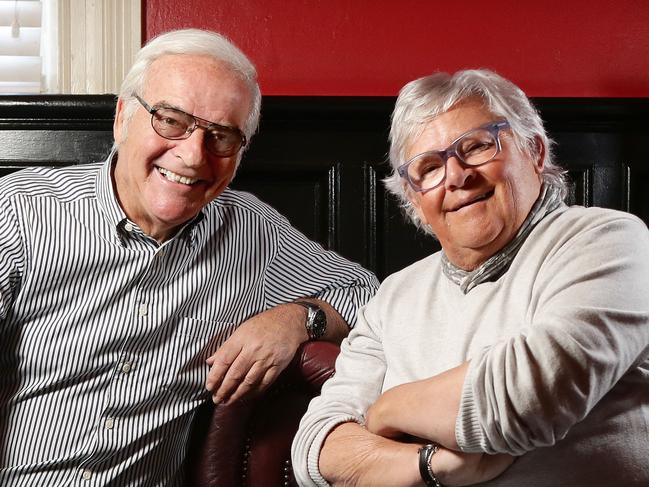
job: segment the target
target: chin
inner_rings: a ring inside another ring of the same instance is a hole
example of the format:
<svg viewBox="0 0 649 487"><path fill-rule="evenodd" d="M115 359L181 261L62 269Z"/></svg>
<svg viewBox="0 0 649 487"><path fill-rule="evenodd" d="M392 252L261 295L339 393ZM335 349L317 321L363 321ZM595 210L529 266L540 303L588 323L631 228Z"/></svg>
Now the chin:
<svg viewBox="0 0 649 487"><path fill-rule="evenodd" d="M192 211L193 205L191 206L183 206L180 208L176 207L170 208L159 208L154 212L156 219L169 225L174 226L181 225L195 217L198 211Z"/></svg>
<svg viewBox="0 0 649 487"><path fill-rule="evenodd" d="M479 229L475 229L468 234L454 235L451 237L456 247L460 247L473 250L478 252L497 246L497 242L501 237L501 233L487 229L480 231Z"/></svg>

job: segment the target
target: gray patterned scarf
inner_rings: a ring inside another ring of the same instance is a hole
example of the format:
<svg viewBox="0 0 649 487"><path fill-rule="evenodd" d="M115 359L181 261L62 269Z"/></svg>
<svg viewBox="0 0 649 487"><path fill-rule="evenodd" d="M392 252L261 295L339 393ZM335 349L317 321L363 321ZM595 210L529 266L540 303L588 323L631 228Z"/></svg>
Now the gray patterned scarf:
<svg viewBox="0 0 649 487"><path fill-rule="evenodd" d="M514 239L502 249L474 270L469 272L462 269L450 262L443 251L441 257L442 269L447 278L459 286L462 292L466 294L476 286L484 282L496 280L506 272L521 246L537 223L541 221L545 216L557 208L562 202L559 189L552 185L544 183L539 197L533 206Z"/></svg>

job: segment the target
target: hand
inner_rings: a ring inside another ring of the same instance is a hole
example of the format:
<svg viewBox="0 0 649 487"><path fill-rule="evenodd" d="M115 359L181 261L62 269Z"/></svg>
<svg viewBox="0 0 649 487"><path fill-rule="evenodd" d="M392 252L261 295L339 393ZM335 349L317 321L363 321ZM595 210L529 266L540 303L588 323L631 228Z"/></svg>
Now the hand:
<svg viewBox="0 0 649 487"><path fill-rule="evenodd" d="M207 364L211 366L206 382L206 388L212 392L213 403L230 403L259 393L267 388L286 367L293 357L301 343L309 339L304 324L304 309L297 305L288 304L277 306L252 317L241 324L237 329L214 354L207 359Z"/></svg>
<svg viewBox="0 0 649 487"><path fill-rule="evenodd" d="M318 460L319 471L332 487L355 486L390 487L419 487L421 482L418 466L418 443L403 443L375 435L369 432L362 426L354 422L349 422L336 425L325 438Z"/></svg>
<svg viewBox="0 0 649 487"><path fill-rule="evenodd" d="M514 462L514 457L504 454L488 455L484 453L464 453L441 447L431 458L431 467L437 478L443 485L449 487L470 485L488 481L496 477L506 470Z"/></svg>

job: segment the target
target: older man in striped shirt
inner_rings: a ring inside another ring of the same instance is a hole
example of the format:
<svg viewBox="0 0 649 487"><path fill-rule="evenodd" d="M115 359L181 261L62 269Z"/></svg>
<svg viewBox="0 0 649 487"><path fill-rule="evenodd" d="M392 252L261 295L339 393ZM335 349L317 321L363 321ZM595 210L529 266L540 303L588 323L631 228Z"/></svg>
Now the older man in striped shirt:
<svg viewBox="0 0 649 487"><path fill-rule="evenodd" d="M62 169L39 168L19 172L0 180L0 479L0 485L182 485L186 441L195 409L211 395L213 402L229 403L265 388L289 362L299 345L308 339L340 340L354 323L356 311L377 289L373 274L306 239L279 214L249 194L228 189L245 146L258 125L261 98L253 65L238 49L218 34L188 29L162 35L143 48L121 87L114 128L115 148L105 162Z"/></svg>

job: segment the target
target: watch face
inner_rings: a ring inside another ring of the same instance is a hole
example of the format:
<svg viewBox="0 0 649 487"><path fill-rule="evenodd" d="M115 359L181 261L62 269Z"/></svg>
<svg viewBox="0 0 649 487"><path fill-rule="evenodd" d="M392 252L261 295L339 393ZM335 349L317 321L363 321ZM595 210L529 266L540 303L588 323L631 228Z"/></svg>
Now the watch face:
<svg viewBox="0 0 649 487"><path fill-rule="evenodd" d="M327 323L326 314L320 307L313 303L306 301L294 301L294 304L297 304L307 309L307 313L305 326L310 340L315 340L320 338L325 334Z"/></svg>
<svg viewBox="0 0 649 487"><path fill-rule="evenodd" d="M316 339L320 338L325 334L327 321L325 312L322 309L318 308L313 315L313 317L308 324L310 339Z"/></svg>

